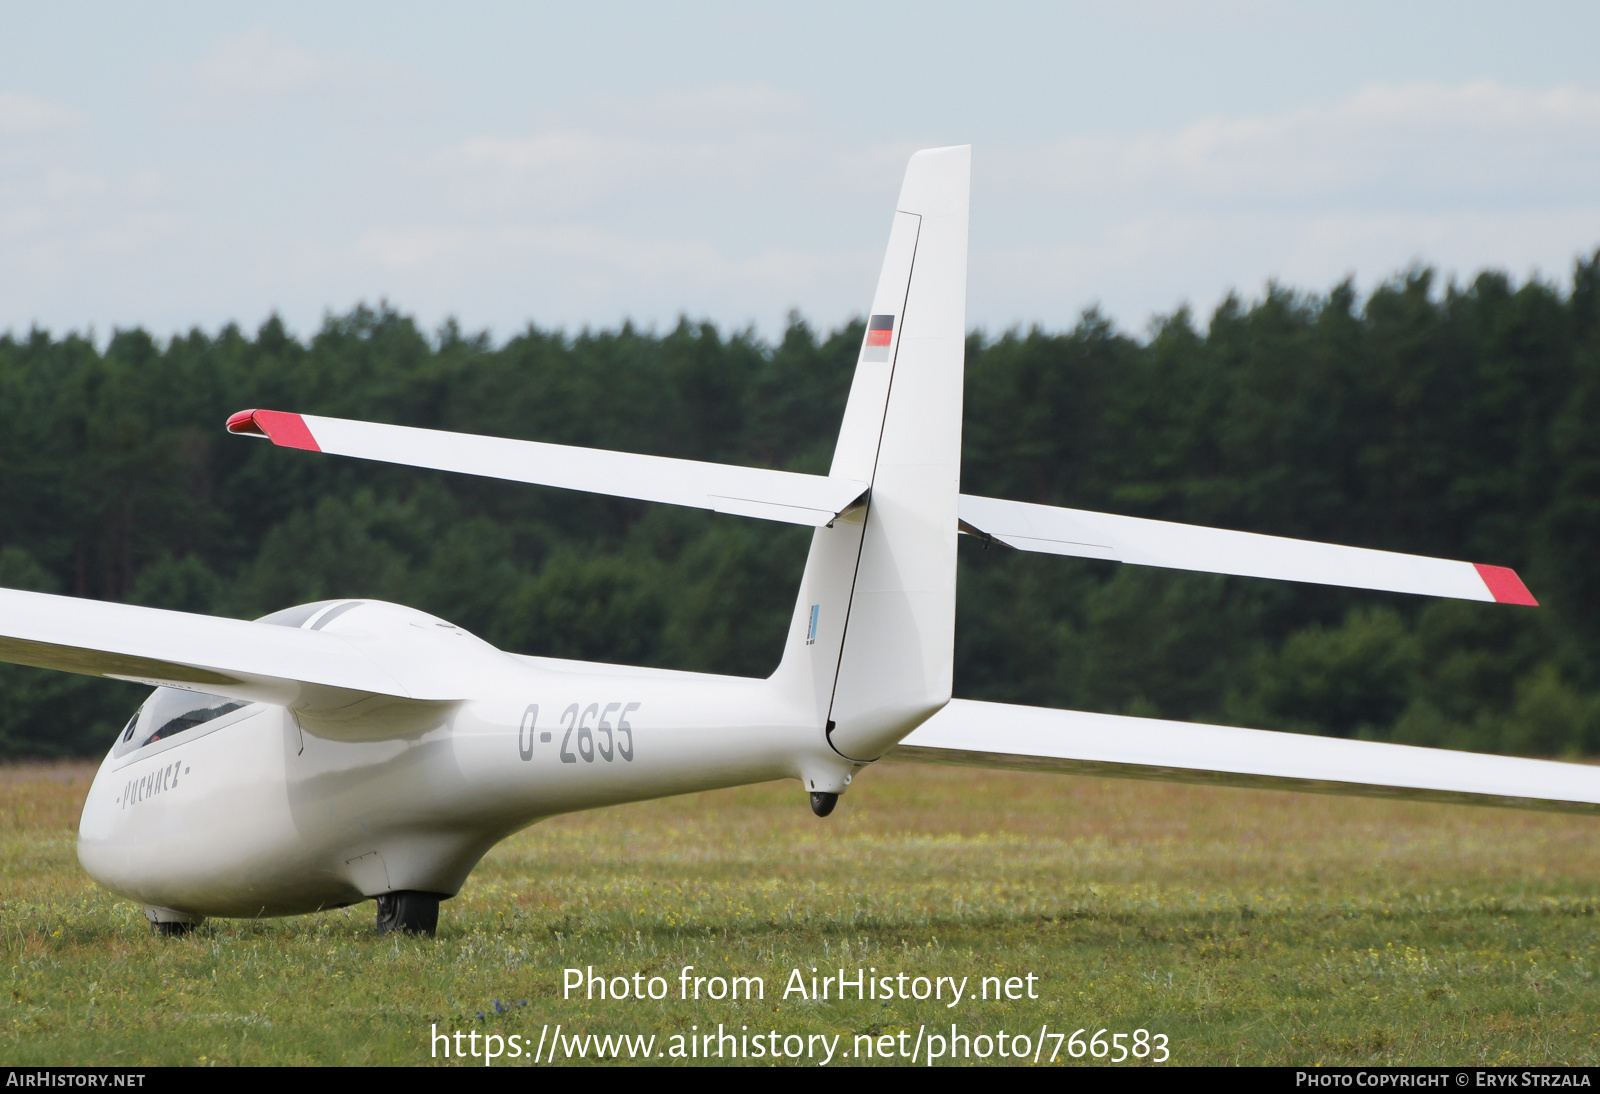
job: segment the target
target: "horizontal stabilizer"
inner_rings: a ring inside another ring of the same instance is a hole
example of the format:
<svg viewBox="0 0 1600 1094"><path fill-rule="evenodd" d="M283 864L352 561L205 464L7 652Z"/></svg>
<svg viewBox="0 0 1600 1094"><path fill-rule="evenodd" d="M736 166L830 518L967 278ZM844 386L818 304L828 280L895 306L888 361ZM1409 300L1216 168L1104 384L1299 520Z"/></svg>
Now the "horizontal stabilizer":
<svg viewBox="0 0 1600 1094"><path fill-rule="evenodd" d="M708 510L812 526L824 526L859 502L868 486L862 481L554 444L500 438L266 410L237 412L226 423L230 432L267 437L280 446Z"/></svg>
<svg viewBox="0 0 1600 1094"><path fill-rule="evenodd" d="M1600 814L1600 767L1297 734L955 699L888 753L886 758L948 764L1448 802Z"/></svg>
<svg viewBox="0 0 1600 1094"><path fill-rule="evenodd" d="M990 498L961 495L958 510L964 530L1022 550L1109 560L1158 567L1520 605L1538 604L1514 571L1509 568L1175 523Z"/></svg>
<svg viewBox="0 0 1600 1094"><path fill-rule="evenodd" d="M0 589L0 661L211 693L247 701L266 702L319 714L345 709L372 696L438 702L461 700L460 684L442 671L430 672L426 663L383 664L383 649L362 649L354 639L326 632L33 592Z"/></svg>

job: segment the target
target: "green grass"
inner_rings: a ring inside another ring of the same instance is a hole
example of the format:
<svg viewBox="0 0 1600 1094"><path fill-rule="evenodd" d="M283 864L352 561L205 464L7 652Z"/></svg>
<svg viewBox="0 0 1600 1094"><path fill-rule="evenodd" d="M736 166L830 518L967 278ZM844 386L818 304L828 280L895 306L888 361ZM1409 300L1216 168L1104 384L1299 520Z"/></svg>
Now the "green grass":
<svg viewBox="0 0 1600 1094"><path fill-rule="evenodd" d="M815 820L795 783L705 794L555 819L494 850L443 912L437 941L376 936L371 905L283 921L213 921L185 940L153 938L138 908L99 891L76 866L75 818L92 770L85 766L0 768L0 924L7 989L0 997L0 1063L428 1063L430 1026L534 1036L546 1022L577 1032L673 1034L721 1024L783 1034L858 1033L959 1025L965 1033L1144 1029L1168 1035L1174 1063L1596 1063L1599 1059L1600 822L1592 818L1271 793L885 765L862 776L831 819ZM790 970L843 967L932 975L1039 975L1039 1000L1010 1002L806 1002L778 998ZM765 976L763 1003L561 1000L562 969L592 965L611 974L662 973L675 987L683 964L702 972Z"/></svg>

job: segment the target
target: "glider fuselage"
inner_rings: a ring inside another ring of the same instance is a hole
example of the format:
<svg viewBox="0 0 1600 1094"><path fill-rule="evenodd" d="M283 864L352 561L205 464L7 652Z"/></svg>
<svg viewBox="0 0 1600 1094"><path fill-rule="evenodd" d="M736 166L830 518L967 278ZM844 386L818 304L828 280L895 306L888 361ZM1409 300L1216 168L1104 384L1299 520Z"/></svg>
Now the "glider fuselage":
<svg viewBox="0 0 1600 1094"><path fill-rule="evenodd" d="M405 734L362 740L361 722L312 719L260 702L125 755L107 754L89 791L80 828L79 856L87 872L104 887L147 905L197 916L259 916L293 914L349 904L396 889L453 894L488 848L514 831L553 814L669 795L829 771L846 783L856 766L830 750L817 716L773 681L523 658L476 644L494 682L493 697L440 705ZM410 610L369 602L362 610L391 614Z"/></svg>

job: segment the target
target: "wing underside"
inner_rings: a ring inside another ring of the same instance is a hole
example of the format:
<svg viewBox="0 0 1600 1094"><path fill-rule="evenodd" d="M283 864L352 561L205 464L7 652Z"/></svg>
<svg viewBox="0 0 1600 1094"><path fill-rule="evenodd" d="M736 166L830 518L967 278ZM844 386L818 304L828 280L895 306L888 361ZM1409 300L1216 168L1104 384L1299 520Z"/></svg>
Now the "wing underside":
<svg viewBox="0 0 1600 1094"><path fill-rule="evenodd" d="M884 757L918 762L1448 802L1600 814L1600 767L1307 735L973 701L955 699Z"/></svg>

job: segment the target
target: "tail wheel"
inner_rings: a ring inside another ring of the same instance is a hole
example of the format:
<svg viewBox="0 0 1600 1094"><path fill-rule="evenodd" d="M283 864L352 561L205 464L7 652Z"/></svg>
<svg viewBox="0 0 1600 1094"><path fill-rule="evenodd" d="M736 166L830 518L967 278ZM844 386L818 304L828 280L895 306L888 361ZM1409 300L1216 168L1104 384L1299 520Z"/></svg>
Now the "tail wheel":
<svg viewBox="0 0 1600 1094"><path fill-rule="evenodd" d="M415 891L397 891L378 896L376 925L379 933L397 932L433 936L437 927L440 902L447 897L440 894Z"/></svg>

